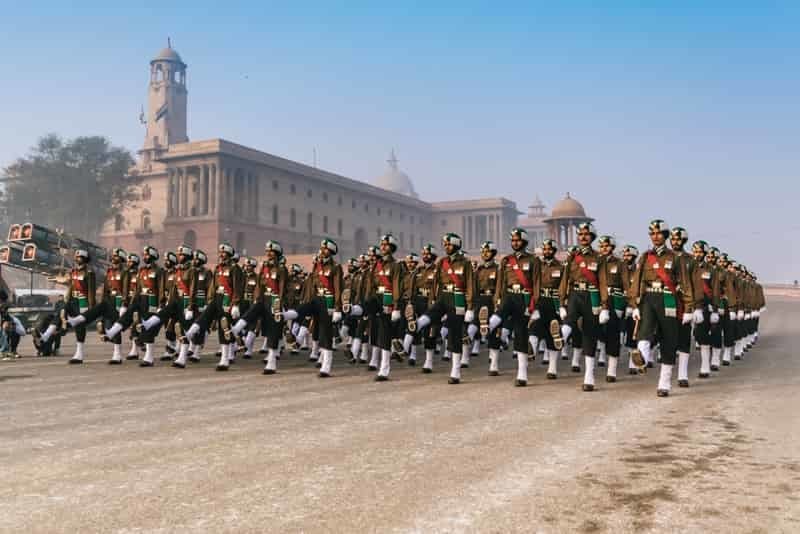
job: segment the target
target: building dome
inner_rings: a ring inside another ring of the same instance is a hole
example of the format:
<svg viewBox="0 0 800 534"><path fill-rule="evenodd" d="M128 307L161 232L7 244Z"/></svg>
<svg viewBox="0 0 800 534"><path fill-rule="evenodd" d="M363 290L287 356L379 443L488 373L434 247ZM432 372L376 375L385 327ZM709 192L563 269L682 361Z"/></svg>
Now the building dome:
<svg viewBox="0 0 800 534"><path fill-rule="evenodd" d="M394 150L391 151L390 158L387 162L389 163L389 169L382 175L375 180L374 185L377 187L407 196L419 198L408 175L399 169L398 165L398 161L395 156Z"/></svg>
<svg viewBox="0 0 800 534"><path fill-rule="evenodd" d="M171 46L171 43L168 39L168 46L160 51L153 61L167 61L179 63L183 64L183 62L180 56Z"/></svg>
<svg viewBox="0 0 800 534"><path fill-rule="evenodd" d="M581 203L570 197L569 193L567 193L566 197L555 204L552 210L551 218L587 218L585 211Z"/></svg>

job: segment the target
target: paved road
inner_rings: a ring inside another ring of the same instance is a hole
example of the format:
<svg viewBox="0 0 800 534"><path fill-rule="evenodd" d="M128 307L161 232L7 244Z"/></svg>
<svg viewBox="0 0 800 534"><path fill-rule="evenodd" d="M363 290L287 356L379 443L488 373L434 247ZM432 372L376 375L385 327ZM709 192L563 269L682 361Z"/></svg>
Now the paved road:
<svg viewBox="0 0 800 534"><path fill-rule="evenodd" d="M91 344L88 364L68 367L63 358L0 362L3 413L0 440L0 532L459 532L800 532L800 361L797 347L800 300L771 299L758 346L733 367L662 400L655 397L655 374L628 378L593 393L580 392L581 377L565 373L557 382L547 381L537 361L531 388L513 388L512 362L505 356L503 377L486 377L484 353L464 375L463 385L447 386L444 365L433 375L421 375L418 369L396 368L389 383L374 383L364 369L352 369L337 355L334 378L319 380L307 363L284 358L280 375L261 376L259 361L241 362L227 374L213 372L213 357L186 370L107 366L101 345Z"/></svg>

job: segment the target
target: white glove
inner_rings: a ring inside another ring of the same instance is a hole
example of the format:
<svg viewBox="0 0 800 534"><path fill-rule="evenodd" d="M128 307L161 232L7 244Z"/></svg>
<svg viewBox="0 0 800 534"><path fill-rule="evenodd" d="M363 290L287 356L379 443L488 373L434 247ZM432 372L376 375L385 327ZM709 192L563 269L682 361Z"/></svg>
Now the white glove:
<svg viewBox="0 0 800 534"><path fill-rule="evenodd" d="M684 325L689 324L692 322L693 318L693 314L691 313L685 312L682 317L682 324Z"/></svg>
<svg viewBox="0 0 800 534"><path fill-rule="evenodd" d="M751 312L751 316L754 318L759 318L760 316L760 310L756 310L756 311Z"/></svg>
<svg viewBox="0 0 800 534"><path fill-rule="evenodd" d="M361 306L357 305L353 305L351 308L351 315L358 317L362 316L363 314L363 309Z"/></svg>
<svg viewBox="0 0 800 534"><path fill-rule="evenodd" d="M606 324L609 322L610 318L610 314L608 310L604 309L600 311L599 316L599 324Z"/></svg>
<svg viewBox="0 0 800 534"><path fill-rule="evenodd" d="M559 309L559 315L562 321L566 320L567 316L567 311L565 307L561 306Z"/></svg>
<svg viewBox="0 0 800 534"><path fill-rule="evenodd" d="M236 305L235 305L231 307L231 317L235 320L239 319L240 315L240 311L238 306Z"/></svg>
<svg viewBox="0 0 800 534"><path fill-rule="evenodd" d="M639 309L638 308L634 308L632 311L632 315L631 315L634 321L638 321L641 320L641 314Z"/></svg>
<svg viewBox="0 0 800 534"><path fill-rule="evenodd" d="M191 321L193 318L193 311L190 309L186 309L184 313L184 317L186 321Z"/></svg>
<svg viewBox="0 0 800 534"><path fill-rule="evenodd" d="M744 320L744 317L745 315L743 310L739 310L737 313L737 319L741 321L742 320Z"/></svg>
<svg viewBox="0 0 800 534"><path fill-rule="evenodd" d="M334 311L332 315L332 321L333 323L337 323L341 321L342 317L342 313L339 311Z"/></svg>
<svg viewBox="0 0 800 534"><path fill-rule="evenodd" d="M474 321L474 314L473 310L468 310L465 312L464 321L466 323L470 323Z"/></svg>
<svg viewBox="0 0 800 534"><path fill-rule="evenodd" d="M633 316L633 308L631 307L626 307L625 312L625 317L628 318Z"/></svg>
<svg viewBox="0 0 800 534"><path fill-rule="evenodd" d="M765 307L762 307L759 311L759 313L763 313L767 311L766 305Z"/></svg>
<svg viewBox="0 0 800 534"><path fill-rule="evenodd" d="M704 315L702 310L698 309L695 309L693 313L693 317L695 324L702 324L704 321Z"/></svg>
<svg viewBox="0 0 800 534"><path fill-rule="evenodd" d="M746 320L750 320L751 316L751 314L749 313L745 313L744 315L744 319Z"/></svg>
<svg viewBox="0 0 800 534"><path fill-rule="evenodd" d="M120 317L124 315L126 313L127 309L127 307L123 306L122 305L119 309L119 315Z"/></svg>
<svg viewBox="0 0 800 534"><path fill-rule="evenodd" d="M443 315L440 321L442 323L446 323L447 321L448 316L446 314L444 315Z"/></svg>
<svg viewBox="0 0 800 534"><path fill-rule="evenodd" d="M540 312L538 309L533 311L531 318L532 321L536 321L540 319Z"/></svg>
<svg viewBox="0 0 800 534"><path fill-rule="evenodd" d="M718 313L714 312L712 312L710 318L710 320L711 324L715 324L719 323L720 319L720 315Z"/></svg>
<svg viewBox="0 0 800 534"><path fill-rule="evenodd" d="M736 320L737 318L737 314L735 311L731 311L730 310L729 315L730 320Z"/></svg>
<svg viewBox="0 0 800 534"><path fill-rule="evenodd" d="M391 322L396 322L400 320L401 316L401 314L399 310L393 310L391 314Z"/></svg>

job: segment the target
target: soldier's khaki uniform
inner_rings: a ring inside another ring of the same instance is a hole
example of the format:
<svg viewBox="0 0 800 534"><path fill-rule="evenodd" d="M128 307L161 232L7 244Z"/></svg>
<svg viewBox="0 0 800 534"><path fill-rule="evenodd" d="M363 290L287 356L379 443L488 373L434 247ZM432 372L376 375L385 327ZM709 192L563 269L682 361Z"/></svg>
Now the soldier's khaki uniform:
<svg viewBox="0 0 800 534"><path fill-rule="evenodd" d="M598 316L601 310L608 310L608 302L609 294L605 271L602 267L603 259L597 251L590 247L583 247L570 257L564 270L559 291L562 305L567 311L565 325L570 328L565 331L565 340L577 327L578 318L582 318L582 343L581 348L584 356L593 358L595 353L599 330Z"/></svg>
<svg viewBox="0 0 800 534"><path fill-rule="evenodd" d="M678 345L679 325L677 287L687 288L681 295L684 312L692 312L693 306L692 285L687 262L679 262L675 253L664 245L655 249L651 249L640 256L628 295L629 306L639 308L641 316L638 335L640 341L654 339L657 329L660 333L662 363L671 366L675 364ZM660 270L664 272L669 283L665 282L659 275ZM649 346L643 351L643 356L649 360Z"/></svg>
<svg viewBox="0 0 800 534"><path fill-rule="evenodd" d="M720 307L720 286L719 273L715 266L705 261L700 262L695 261L692 276L693 281L694 305L696 310L702 310L704 319L702 323L694 324L694 338L700 346L701 356L701 363L700 378L706 378L713 367L717 367L719 354L715 354L717 360L715 363L711 353L716 337L717 343L721 343L721 333L719 323L720 317L718 311ZM717 320L712 324L712 315Z"/></svg>
<svg viewBox="0 0 800 534"><path fill-rule="evenodd" d="M367 276L365 282L365 312L371 314L376 324L376 338L369 340L374 348L381 348L381 362L378 376L385 378L389 375L392 346L392 341L400 338L401 334L399 320L392 321L392 316L402 315L403 303L403 286L404 268L391 254L379 258Z"/></svg>
<svg viewBox="0 0 800 534"><path fill-rule="evenodd" d="M616 377L616 370L621 347L621 334L625 326L625 312L627 305L626 297L629 287L630 279L628 269L624 261L612 253L603 257L603 262L601 268L605 274L608 295L607 299L609 312L609 319L608 323L599 327L599 340L602 344L600 361L603 361L603 352L609 357L607 375L612 383Z"/></svg>

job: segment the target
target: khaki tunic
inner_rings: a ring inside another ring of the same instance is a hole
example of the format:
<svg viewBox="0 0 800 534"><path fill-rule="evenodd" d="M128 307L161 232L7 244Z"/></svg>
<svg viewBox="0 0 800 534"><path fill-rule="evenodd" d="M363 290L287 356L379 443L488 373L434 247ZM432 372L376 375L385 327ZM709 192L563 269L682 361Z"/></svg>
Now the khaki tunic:
<svg viewBox="0 0 800 534"><path fill-rule="evenodd" d="M567 306L570 292L575 284L592 284L591 280L584 274L584 268L589 272L594 273L597 279L597 289L599 293L601 308L608 309L608 296L609 294L605 271L603 268L603 259L598 252L588 246L586 249L579 250L575 255L569 258L564 270L559 291L563 307Z"/></svg>
<svg viewBox="0 0 800 534"><path fill-rule="evenodd" d="M655 269L646 260L651 254L655 254L657 259L656 265L663 266L664 270L669 278L677 287L689 290L679 291L684 307L684 313L693 311L694 302L692 292L692 285L687 262L680 262L677 258L675 252L664 247L660 247L657 251L649 250L640 256L628 295L628 302L630 307L637 307L641 298L648 288L655 282L662 282ZM676 295L676 301L680 297Z"/></svg>

